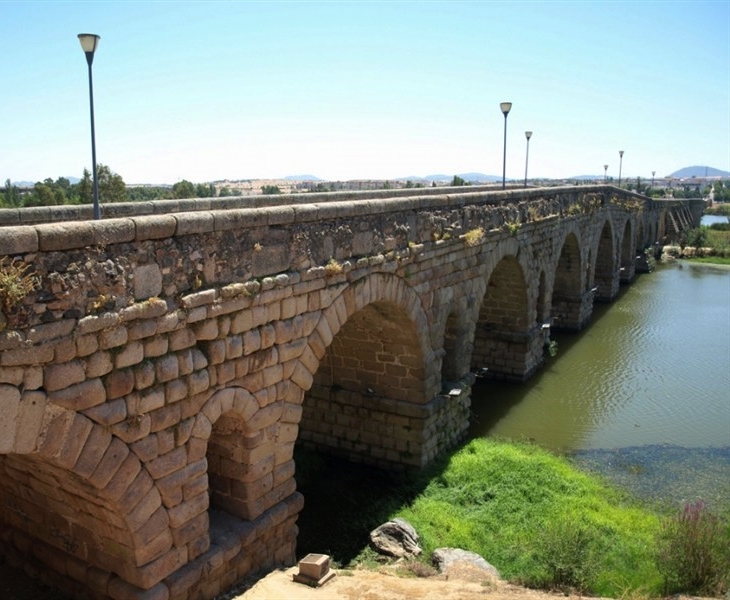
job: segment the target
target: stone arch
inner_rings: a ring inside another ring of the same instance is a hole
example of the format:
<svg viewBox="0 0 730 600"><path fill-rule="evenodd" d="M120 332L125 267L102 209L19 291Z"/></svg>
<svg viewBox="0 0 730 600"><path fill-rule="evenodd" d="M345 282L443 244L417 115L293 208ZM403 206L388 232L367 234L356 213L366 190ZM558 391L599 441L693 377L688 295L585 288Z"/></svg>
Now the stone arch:
<svg viewBox="0 0 730 600"><path fill-rule="evenodd" d="M596 248L594 276L594 284L596 288L595 299L601 301L609 301L614 298L618 290L618 270L616 266L616 257L613 228L610 221L606 220L604 223L597 241Z"/></svg>
<svg viewBox="0 0 730 600"><path fill-rule="evenodd" d="M559 252L554 274L551 298L551 319L556 329L579 329L583 320L582 310L583 296L583 266L579 241L575 233L570 231L565 237ZM590 280L589 273L585 279Z"/></svg>
<svg viewBox="0 0 730 600"><path fill-rule="evenodd" d="M622 234L621 241L619 245L620 249L620 283L628 283L633 279L635 272L635 243L633 237L633 228L631 219L626 219Z"/></svg>
<svg viewBox="0 0 730 600"><path fill-rule="evenodd" d="M469 371L471 356L473 349L473 322L469 317L465 302L461 301L449 313L445 321L443 340L443 353L442 380L450 382L456 382L463 378Z"/></svg>
<svg viewBox="0 0 730 600"><path fill-rule="evenodd" d="M439 412L451 410L436 398L440 389L440 360L432 350L429 323L418 296L405 282L395 276L376 274L350 284L322 311L322 315L310 336L310 351L301 360L311 378L302 385L308 391L304 399L300 438L304 445L359 462L365 462L387 468L408 466L421 467L443 449L439 444L455 443L455 431L447 431L442 441L426 440L426 426Z"/></svg>
<svg viewBox="0 0 730 600"><path fill-rule="evenodd" d="M522 380L531 368L525 364L530 338L535 329L534 317L528 301L529 293L523 268L516 256L507 254L497 264L490 274L479 311L474 340L474 349L472 355L472 367L475 371L484 373L485 368L489 377Z"/></svg>
<svg viewBox="0 0 730 600"><path fill-rule="evenodd" d="M201 409L193 429L193 437L207 444L206 455L208 473L210 506L247 521L256 519L283 499L294 493L293 466L291 455L281 456L280 448L292 443L296 437L299 408L280 399L262 407L250 392L240 387L230 387L214 393ZM284 472L289 473L289 477L282 477Z"/></svg>
<svg viewBox="0 0 730 600"><path fill-rule="evenodd" d="M13 447L4 449L0 459L0 502L7 510L1 511L5 544L24 543L35 549L40 576L44 574L42 564L54 571L63 587L69 587L69 578L76 580L76 584L97 590L108 585L118 577L131 589L150 589L178 567L167 511L148 471L124 442L82 414L48 403L44 391L29 391L19 395L15 416L10 422L16 424ZM37 443L29 444L29 435L36 435ZM78 570L58 567L64 565L78 565ZM5 405L1 418L11 417ZM8 546L6 555L14 550Z"/></svg>
<svg viewBox="0 0 730 600"><path fill-rule="evenodd" d="M645 225L643 220L639 219L637 223L637 234L635 240L635 246L634 248L637 254L642 253L648 244L647 239L647 235Z"/></svg>
<svg viewBox="0 0 730 600"><path fill-rule="evenodd" d="M547 287L546 274L544 270L540 270L538 278L538 284L536 300L536 322L540 324L549 323L550 320L549 315L549 305L547 295Z"/></svg>

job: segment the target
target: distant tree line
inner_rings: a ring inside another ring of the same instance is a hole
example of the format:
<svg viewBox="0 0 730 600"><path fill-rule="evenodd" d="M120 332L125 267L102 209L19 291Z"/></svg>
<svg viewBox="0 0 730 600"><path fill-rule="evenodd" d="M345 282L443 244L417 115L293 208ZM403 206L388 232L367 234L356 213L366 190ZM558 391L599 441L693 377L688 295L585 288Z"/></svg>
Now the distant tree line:
<svg viewBox="0 0 730 600"><path fill-rule="evenodd" d="M100 203L132 202L168 199L195 198L203 198L219 196L240 196L242 191L224 186L217 193L213 183L201 183L195 184L187 180L182 180L171 186L127 186L122 177L103 164L98 164L97 169L99 196ZM5 181L4 188L0 190L0 208L17 208L37 206L70 205L89 204L93 203L93 180L90 172L84 169L82 178L76 183L71 183L68 178L60 177L54 181L50 178L35 183L32 189L22 188L12 184L9 179Z"/></svg>

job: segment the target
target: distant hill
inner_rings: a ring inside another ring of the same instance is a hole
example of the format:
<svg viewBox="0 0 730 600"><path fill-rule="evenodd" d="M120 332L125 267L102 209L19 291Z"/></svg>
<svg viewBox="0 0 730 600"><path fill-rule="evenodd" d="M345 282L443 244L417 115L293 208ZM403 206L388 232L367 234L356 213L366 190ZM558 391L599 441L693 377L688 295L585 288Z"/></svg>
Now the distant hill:
<svg viewBox="0 0 730 600"><path fill-rule="evenodd" d="M291 175L283 178L288 181L308 181L319 182L323 181L322 179L317 177L313 175Z"/></svg>
<svg viewBox="0 0 730 600"><path fill-rule="evenodd" d="M714 168L706 166L690 166L678 170L670 174L669 177L683 179L683 178L704 177L730 177L730 172L724 171Z"/></svg>
<svg viewBox="0 0 730 600"><path fill-rule="evenodd" d="M436 182L453 181L454 174L432 174L423 177L413 175L406 177L396 178L401 181L430 182ZM487 175L475 172L468 173L459 173L455 175L463 179L468 182L476 183L481 182L488 182L501 181L501 177Z"/></svg>

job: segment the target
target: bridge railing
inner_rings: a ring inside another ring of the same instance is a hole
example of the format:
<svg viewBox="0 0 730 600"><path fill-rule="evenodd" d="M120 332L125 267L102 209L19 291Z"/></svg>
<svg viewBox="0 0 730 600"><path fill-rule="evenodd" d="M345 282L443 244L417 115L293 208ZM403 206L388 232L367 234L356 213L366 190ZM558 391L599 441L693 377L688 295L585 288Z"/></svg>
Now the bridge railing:
<svg viewBox="0 0 730 600"><path fill-rule="evenodd" d="M399 199L417 199L420 203L426 198L441 198L437 201L446 205L461 204L461 198L473 202L479 196L479 203L498 204L504 202L527 201L549 195L562 194L578 190L582 193L591 192L619 192L623 195L628 194L647 200L644 196L606 185L561 186L534 188L515 187L502 190L501 186L489 185L478 186L409 188L355 191L317 192L229 197L200 198L111 203L101 205L102 220L135 216L176 214L177 213L274 207L343 202L357 203L366 200ZM93 217L93 206L89 204L0 209L0 227L78 221L91 221Z"/></svg>
<svg viewBox="0 0 730 600"><path fill-rule="evenodd" d="M283 226L390 213L415 212L443 209L457 209L469 205L503 207L510 220L522 223L529 220L529 203L540 201L543 206L549 205L551 214L570 213L570 207L588 199L604 204L613 201L644 202L650 208L679 206L687 200L656 200L609 185L502 189L486 186L296 194L239 198L219 198L110 204L105 205L105 218L97 221L91 219L91 206L58 206L0 210L0 256L42 251L62 251L89 246L169 238L178 236L266 226Z"/></svg>

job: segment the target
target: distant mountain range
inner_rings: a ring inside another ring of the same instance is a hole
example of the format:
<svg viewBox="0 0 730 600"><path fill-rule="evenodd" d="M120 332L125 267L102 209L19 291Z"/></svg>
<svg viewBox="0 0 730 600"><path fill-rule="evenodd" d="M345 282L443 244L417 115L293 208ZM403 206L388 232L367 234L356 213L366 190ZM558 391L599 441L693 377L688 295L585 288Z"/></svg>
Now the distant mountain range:
<svg viewBox="0 0 730 600"><path fill-rule="evenodd" d="M730 172L706 166L690 166L677 170L670 174L657 177L661 179L669 177L678 179L712 177L730 177ZM411 181L417 183L448 182L453 180L454 175L442 174L434 174L425 176L412 176L396 178L401 181ZM468 183L490 183L501 181L501 177L474 172L456 174ZM305 181L319 182L326 181L313 175L293 175L282 178L288 181ZM568 180L599 180L603 178L604 174L598 175L585 175L562 178ZM17 181L11 183L18 187L32 188L36 182L24 181ZM66 177L73 184L78 183L81 179L74 177Z"/></svg>

